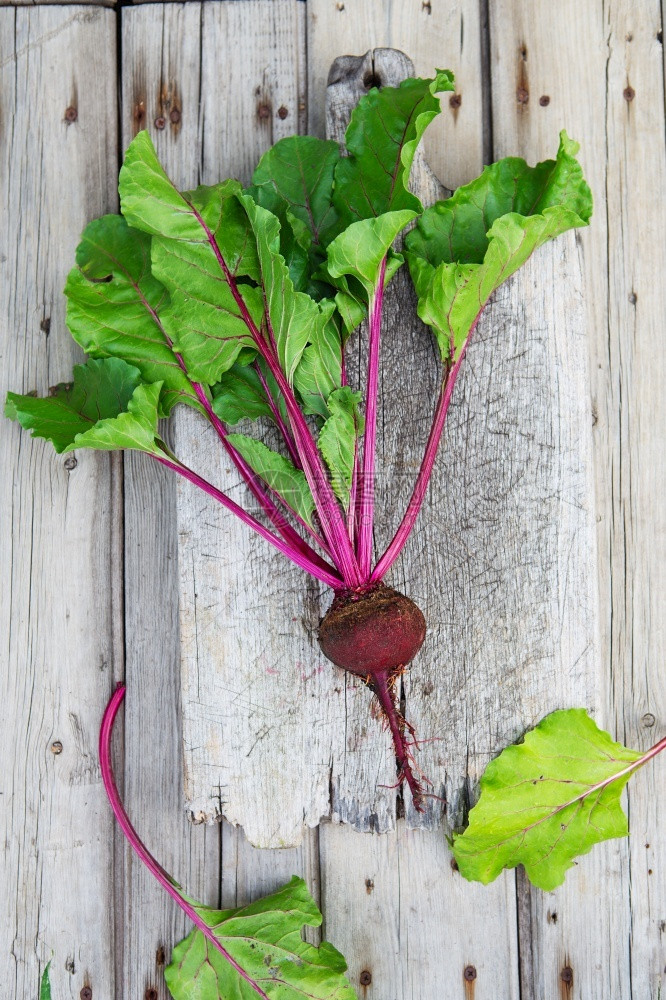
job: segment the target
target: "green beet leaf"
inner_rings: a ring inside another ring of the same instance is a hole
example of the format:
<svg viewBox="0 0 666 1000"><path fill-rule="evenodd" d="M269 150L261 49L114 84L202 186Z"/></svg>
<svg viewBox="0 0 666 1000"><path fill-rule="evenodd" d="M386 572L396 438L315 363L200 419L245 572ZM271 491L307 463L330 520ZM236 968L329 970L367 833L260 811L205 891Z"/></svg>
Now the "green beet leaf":
<svg viewBox="0 0 666 1000"><path fill-rule="evenodd" d="M323 425L318 438L318 445L331 475L332 486L345 511L349 508L354 465L359 436L364 431L364 419L359 410L362 397L361 393L353 391L350 387L344 386L331 393L327 402L330 415Z"/></svg>
<svg viewBox="0 0 666 1000"><path fill-rule="evenodd" d="M138 369L117 358L90 360L84 365L74 366L73 383L55 385L48 398L8 393L5 414L20 423L23 428L31 430L33 436L48 439L59 454L79 448L90 448L103 450L134 449L156 454L163 454L157 434L158 411L161 383L143 384Z"/></svg>
<svg viewBox="0 0 666 1000"><path fill-rule="evenodd" d="M236 363L223 375L218 383L212 387L213 409L223 422L233 425L244 419L256 420L263 417L273 420L274 415L263 387L259 373L253 365ZM273 399L277 398L278 392L270 373L263 371L265 381L271 390ZM282 416L285 420L284 405L280 407Z"/></svg>
<svg viewBox="0 0 666 1000"><path fill-rule="evenodd" d="M150 236L130 228L123 216L107 215L90 223L84 231L76 253L77 266L70 271L65 288L67 299L67 324L75 341L93 358L118 357L138 368L145 382L163 382L161 406L166 415L178 401L200 408L191 383L178 361L159 315L169 302L165 287L150 273Z"/></svg>
<svg viewBox="0 0 666 1000"><path fill-rule="evenodd" d="M288 381L293 384L295 372L308 342L316 340L331 314L331 304L319 304L306 294L295 289L284 259L280 252L280 220L267 210L256 204L250 196L241 194L240 199L245 208L254 234L261 275L260 280L263 292L265 316L269 325L269 333L275 347L281 367Z"/></svg>
<svg viewBox="0 0 666 1000"><path fill-rule="evenodd" d="M434 331L443 359L457 360L479 314L494 290L523 264L535 249L548 240L570 229L587 225L592 214L592 197L575 156L579 147L562 132L557 158L529 167L523 160L511 157L486 167L480 177L455 191L452 197L426 210L415 227L405 238L405 253L418 297L418 314Z"/></svg>
<svg viewBox="0 0 666 1000"><path fill-rule="evenodd" d="M479 800L470 813L468 826L463 834L454 836L453 852L460 871L465 878L486 884L494 880L503 869L523 864L530 881L540 889L551 890L562 883L575 858L605 839L625 836L628 831L627 819L620 805L620 795L631 775L645 760L645 755L616 743L588 715L583 708L551 712L521 742L506 749L488 765L481 779Z"/></svg>
<svg viewBox="0 0 666 1000"><path fill-rule="evenodd" d="M211 386L235 363L241 350L254 345L243 316L243 304L256 326L260 324L263 311L263 298L259 290L245 283L237 285L240 303L230 287L230 277L259 280L260 272L255 241L246 215L237 199L242 187L233 180L181 194L170 181L160 164L148 134L141 131L128 148L120 175L121 210L130 225L152 235L152 274L167 288L171 303L160 316L169 340L182 357L192 378Z"/></svg>
<svg viewBox="0 0 666 1000"><path fill-rule="evenodd" d="M255 1000L259 997L279 1000L356 1000L355 992L345 975L346 963L342 955L329 943L323 942L318 948L303 941L301 931L304 926L320 926L321 915L301 878L293 877L288 884L276 892L242 908L220 911L197 906L197 913L213 931L222 947L236 965L237 969L196 929L174 948L171 961L165 970L166 983L174 1000Z"/></svg>
<svg viewBox="0 0 666 1000"><path fill-rule="evenodd" d="M252 469L269 487L283 499L287 506L307 524L311 526L314 501L304 473L298 469L285 457L273 451L261 442L246 435L235 433L228 435L228 440L241 455Z"/></svg>
<svg viewBox="0 0 666 1000"><path fill-rule="evenodd" d="M327 253L328 258L327 267L329 273L334 280L344 276L351 276L361 283L369 302L379 282L381 264L396 237L415 216L413 210L401 210L388 212L375 218L367 219L351 224L329 245ZM386 280L390 279L402 261L401 255L393 254L387 263Z"/></svg>
<svg viewBox="0 0 666 1000"><path fill-rule="evenodd" d="M434 79L409 78L396 87L372 88L353 110L345 138L349 156L340 160L335 171L334 206L340 217L339 229L356 220L364 219L401 209L409 209L419 214L423 209L419 199L408 190L409 174L416 149L426 127L441 110L437 92L454 90L453 75L448 71L438 70Z"/></svg>
<svg viewBox="0 0 666 1000"><path fill-rule="evenodd" d="M307 242L315 258L323 259L322 249L326 246L338 219L332 204L334 170L340 158L338 144L331 140L324 140L311 136L292 136L279 141L263 155L253 175L253 185L247 192L260 205L279 217L284 231L286 221L291 220L291 229L300 245L304 245L302 234L293 220L297 220L310 236Z"/></svg>
<svg viewBox="0 0 666 1000"><path fill-rule="evenodd" d="M52 995L51 991L50 976L49 974L51 962L49 961L46 966L42 975L40 983L40 987L39 1000L51 1000Z"/></svg>

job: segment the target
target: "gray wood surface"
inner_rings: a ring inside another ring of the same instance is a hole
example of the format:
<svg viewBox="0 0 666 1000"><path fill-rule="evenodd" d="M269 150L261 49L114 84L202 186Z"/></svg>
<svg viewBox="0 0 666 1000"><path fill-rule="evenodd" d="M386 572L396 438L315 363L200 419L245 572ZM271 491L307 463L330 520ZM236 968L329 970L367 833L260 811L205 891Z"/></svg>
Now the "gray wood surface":
<svg viewBox="0 0 666 1000"><path fill-rule="evenodd" d="M380 4L375 0L244 0L237 2L138 5L111 12L94 5L0 9L0 187L8 225L0 229L1 387L41 389L67 376L78 355L65 330L62 288L80 230L89 218L116 207L117 144L147 125L170 172L184 186L235 172L246 180L260 152L281 135L324 128L327 73L334 57L393 45L409 53L422 74L441 64L457 71L459 104L449 104L425 147L429 162L447 188L474 177L485 160L517 152L533 161L553 154L560 126L582 142L581 156L596 199L592 227L543 251L493 302L457 393L435 489L396 581L426 601L437 626L441 696L426 695L418 663L404 684L422 736L446 728L447 742L426 748L422 759L448 790L450 819L459 815L487 756L555 704L579 702L629 745L648 747L664 730L665 559L663 350L665 173L662 22L659 4L520 4L505 0L486 6L464 0ZM237 620L228 642L263 615L238 585L273 566L264 548L204 504L199 518L186 493L140 458L77 454L71 466L6 422L0 425L0 451L5 469L1 523L4 721L0 807L4 836L1 982L10 997L36 997L40 970L51 956L55 1000L92 988L94 997L165 999L162 966L186 925L114 834L96 763L96 733L103 706L125 663L128 697L118 759L128 808L151 848L190 891L212 904L235 905L271 890L295 873L304 874L325 912L324 933L349 959L350 977L364 1000L495 1000L535 998L658 1000L665 988L663 763L642 771L628 790L631 838L594 848L555 893L540 893L511 872L487 888L466 883L452 870L442 831L409 829L410 815L384 836L358 834L349 824L324 822L290 850L257 850L231 823L192 825L183 809L197 730L185 720L185 787L180 778L182 763L177 593L181 592L182 649L187 656L194 601L210 649L221 612ZM353 794L371 776L358 749L314 757L323 776L339 765L336 813L363 826ZM292 656L305 663L325 597L294 570L288 601L305 623L290 621ZM584 651L595 614L585 424L592 424L601 655ZM313 695L299 743L326 689L323 674L295 681L290 660L278 676L278 697ZM440 513L462 502L458 482L477 500L466 512L464 550ZM198 439L186 415L176 421L175 444L191 442L204 464L216 445ZM444 588L437 600L419 591L426 545ZM555 572L543 575L548 559L592 580L586 593ZM347 714L359 720L367 710L367 692L344 689ZM269 807L292 839L302 826L281 814L279 798ZM416 329L412 351L434 363L426 334ZM512 542L501 546L489 520L500 512ZM274 789L258 758L253 765L262 796ZM235 550L234 576L224 569L220 538ZM423 432L421 406L408 419L415 436ZM589 347L589 374L570 362L583 355ZM398 441L384 434L386 453L399 454ZM487 603L469 601L486 580ZM322 729L340 720L334 701ZM394 804L387 803L381 822L394 823ZM308 788L304 772L296 769L295 788ZM456 435L468 442L464 469ZM547 366L571 375L554 383ZM406 370L387 348L389 368ZM581 421L583 446L570 444ZM504 489L482 492L490 477ZM331 745L325 730L312 746ZM512 368L517 346L527 354Z"/></svg>
<svg viewBox="0 0 666 1000"><path fill-rule="evenodd" d="M122 672L121 533L120 457L90 452L61 456L4 419L0 421L1 503L0 564L2 568L2 700L0 805L3 851L0 863L1 907L0 991L7 997L36 998L41 970L51 958L60 996L76 996L87 985L100 997L114 995L114 844L112 818L103 791L97 757L97 731L103 708ZM115 17L100 8L0 9L0 99L2 106L0 192L4 223L0 226L1 390L47 392L48 386L67 379L81 355L65 329L62 289L82 226L115 205L117 120L114 103L107 98L115 89ZM76 109L76 121L67 121L67 108Z"/></svg>

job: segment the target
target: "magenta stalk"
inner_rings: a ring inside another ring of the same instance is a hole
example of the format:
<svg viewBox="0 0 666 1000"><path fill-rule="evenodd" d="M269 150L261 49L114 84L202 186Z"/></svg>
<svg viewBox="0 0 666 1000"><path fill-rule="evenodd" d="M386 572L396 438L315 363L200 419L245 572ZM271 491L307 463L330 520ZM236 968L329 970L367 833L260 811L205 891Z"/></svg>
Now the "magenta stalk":
<svg viewBox="0 0 666 1000"><path fill-rule="evenodd" d="M334 589L340 589L343 585L343 580L335 574L333 568L318 558L316 562L294 549L281 538L275 535L252 516L222 492L179 461L154 455L155 460L176 472L201 489L224 506L302 569Z"/></svg>
<svg viewBox="0 0 666 1000"><path fill-rule="evenodd" d="M362 471L360 485L360 519L357 550L360 571L363 581L367 580L370 574L372 553L374 510L374 480L379 362L382 302L387 259L385 255L381 263L378 283L371 305L369 321L369 349L367 382L366 415L363 449Z"/></svg>
<svg viewBox="0 0 666 1000"><path fill-rule="evenodd" d="M99 755L102 777L106 793L114 815L130 845L139 858L159 883L242 979L246 981L263 1000L269 1000L268 996L223 947L210 928L201 918L194 907L182 896L178 885L172 877L156 860L141 840L126 811L119 795L111 762L111 746L114 722L126 691L125 685L120 684L108 704L103 717L99 737Z"/></svg>
<svg viewBox="0 0 666 1000"><path fill-rule="evenodd" d="M238 307L240 314L278 385L286 404L297 448L302 461L304 472L313 495L324 534L330 546L331 555L341 572L346 586L357 586L361 582L355 555L350 543L340 509L323 467L312 436L291 388L271 350L267 346L248 311L241 294L212 233L194 206L190 205L193 213L204 231Z"/></svg>
<svg viewBox="0 0 666 1000"><path fill-rule="evenodd" d="M291 459L296 468L301 468L301 464L300 457L296 449L292 436L283 419L278 406L274 400L262 371L259 365L255 363L253 366L258 376L275 422L282 435Z"/></svg>

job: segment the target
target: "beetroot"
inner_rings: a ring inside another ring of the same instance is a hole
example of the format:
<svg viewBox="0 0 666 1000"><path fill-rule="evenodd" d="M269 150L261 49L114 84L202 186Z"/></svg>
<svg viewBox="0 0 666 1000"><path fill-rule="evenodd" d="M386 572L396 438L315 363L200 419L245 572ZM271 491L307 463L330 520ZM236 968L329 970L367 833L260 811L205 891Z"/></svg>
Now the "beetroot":
<svg viewBox="0 0 666 1000"><path fill-rule="evenodd" d="M414 804L418 811L422 809L423 790L412 769L411 756L405 736L405 728L413 736L413 730L398 710L396 702L396 682L422 646L426 631L426 621L420 609L411 599L389 587L379 584L372 587L338 591L329 610L320 623L319 644L325 656L343 669L362 677L377 697L383 714L392 734L398 767L398 782L406 780L411 790Z"/></svg>

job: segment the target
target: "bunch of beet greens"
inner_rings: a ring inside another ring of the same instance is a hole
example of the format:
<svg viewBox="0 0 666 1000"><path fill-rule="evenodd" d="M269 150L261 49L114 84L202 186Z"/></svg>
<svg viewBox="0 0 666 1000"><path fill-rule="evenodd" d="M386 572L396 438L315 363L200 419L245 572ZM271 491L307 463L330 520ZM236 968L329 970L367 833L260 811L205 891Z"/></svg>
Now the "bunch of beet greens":
<svg viewBox="0 0 666 1000"><path fill-rule="evenodd" d="M440 70L432 80L409 79L397 88L372 89L353 112L343 152L335 142L302 135L281 140L261 158L248 190L232 179L180 194L161 168L147 132L139 132L127 151L119 182L122 215L103 216L86 227L66 287L68 328L91 359L74 369L73 382L56 386L47 399L9 394L6 413L62 452L82 448L141 450L208 493L308 573L332 587L336 597L320 628L320 645L328 659L363 678L378 699L394 739L399 781L406 780L418 809L424 794L412 767L405 731L411 729L396 708L395 682L424 642L426 623L416 604L383 583L409 537L427 489L457 375L471 334L489 295L545 240L589 221L592 197L575 157L578 146L562 133L557 158L532 167L513 157L486 168L480 177L426 210L408 188L410 167L421 135L439 111L438 92L454 89L452 74ZM375 558L372 548L378 377L384 288L406 258L418 297L418 315L432 328L441 354L442 378L431 430L409 505L386 551ZM255 517L174 455L158 434L158 419L169 415L177 404L193 407L210 423L265 518ZM369 356L364 395L347 381L344 349L350 335L367 318ZM283 440L281 453L230 426L262 417L274 422ZM416 220L404 239L404 256L391 248L395 239Z"/></svg>

